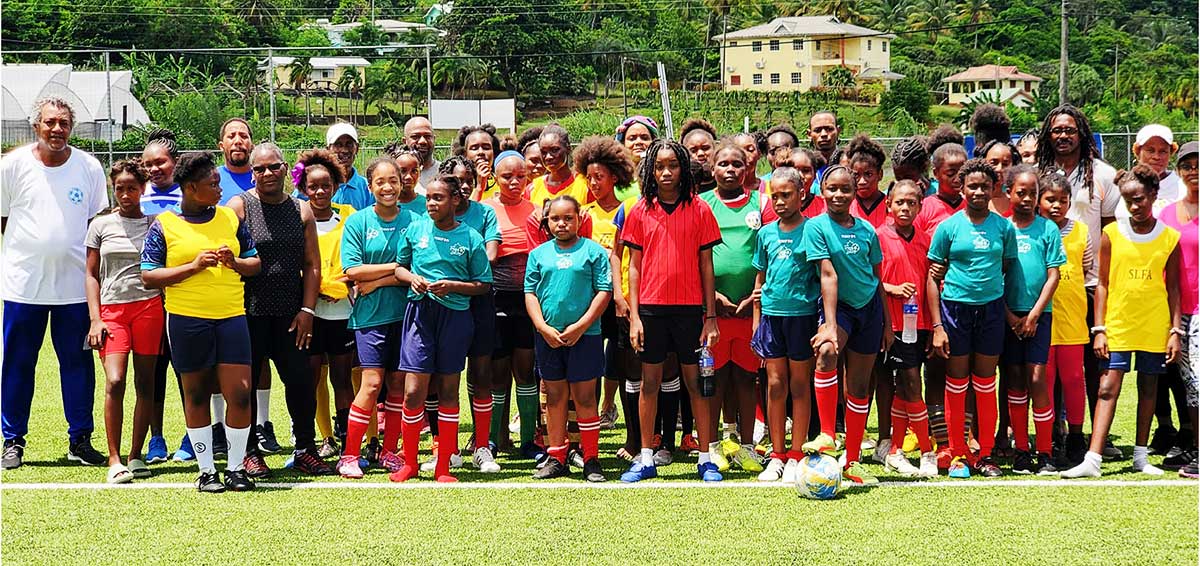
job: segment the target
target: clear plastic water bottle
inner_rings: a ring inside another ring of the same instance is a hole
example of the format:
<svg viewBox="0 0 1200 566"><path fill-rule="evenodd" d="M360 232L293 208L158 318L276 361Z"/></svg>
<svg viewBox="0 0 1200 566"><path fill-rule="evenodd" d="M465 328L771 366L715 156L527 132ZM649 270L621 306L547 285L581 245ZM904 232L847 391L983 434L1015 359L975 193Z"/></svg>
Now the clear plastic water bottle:
<svg viewBox="0 0 1200 566"><path fill-rule="evenodd" d="M919 309L919 305L915 294L907 299L903 305L903 328L901 337L901 341L905 343L912 344L917 341L917 324Z"/></svg>
<svg viewBox="0 0 1200 566"><path fill-rule="evenodd" d="M700 392L702 397L713 397L716 393L716 383L714 361L710 350L707 344L700 349L699 366L699 380Z"/></svg>

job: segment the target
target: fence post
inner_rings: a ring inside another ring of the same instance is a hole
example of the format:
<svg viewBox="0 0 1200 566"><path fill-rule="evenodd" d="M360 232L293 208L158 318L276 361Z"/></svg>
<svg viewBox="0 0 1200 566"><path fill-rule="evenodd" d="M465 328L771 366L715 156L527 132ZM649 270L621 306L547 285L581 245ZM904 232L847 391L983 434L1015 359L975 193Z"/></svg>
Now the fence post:
<svg viewBox="0 0 1200 566"><path fill-rule="evenodd" d="M267 62L269 94L270 112L270 139L273 144L276 138L276 111L275 86L275 70L273 58L273 48L268 47L267 54Z"/></svg>
<svg viewBox="0 0 1200 566"><path fill-rule="evenodd" d="M431 56L430 49L427 45L425 49L427 93L427 118L431 124L433 123L432 106L432 86L431 63ZM413 114L416 114L415 109Z"/></svg>
<svg viewBox="0 0 1200 566"><path fill-rule="evenodd" d="M104 53L104 60L106 83L107 117L108 121L108 133L107 137L108 145L108 164L110 168L113 163L113 127L114 123L112 109L112 99L110 59L111 52L107 50Z"/></svg>

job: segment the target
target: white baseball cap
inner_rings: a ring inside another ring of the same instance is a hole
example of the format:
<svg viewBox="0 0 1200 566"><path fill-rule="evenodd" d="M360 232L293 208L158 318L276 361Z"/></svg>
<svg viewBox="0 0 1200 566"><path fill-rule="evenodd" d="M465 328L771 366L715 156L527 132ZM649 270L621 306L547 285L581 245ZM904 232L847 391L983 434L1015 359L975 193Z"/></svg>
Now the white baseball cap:
<svg viewBox="0 0 1200 566"><path fill-rule="evenodd" d="M326 133L326 146L332 146L341 136L346 135L350 136L356 143L359 141L356 129L353 125L345 122L338 122L331 126Z"/></svg>
<svg viewBox="0 0 1200 566"><path fill-rule="evenodd" d="M1170 146L1174 146L1173 132L1166 126L1159 124L1151 124L1145 126L1138 131L1136 138L1135 145L1142 146L1153 138L1157 137L1163 140Z"/></svg>

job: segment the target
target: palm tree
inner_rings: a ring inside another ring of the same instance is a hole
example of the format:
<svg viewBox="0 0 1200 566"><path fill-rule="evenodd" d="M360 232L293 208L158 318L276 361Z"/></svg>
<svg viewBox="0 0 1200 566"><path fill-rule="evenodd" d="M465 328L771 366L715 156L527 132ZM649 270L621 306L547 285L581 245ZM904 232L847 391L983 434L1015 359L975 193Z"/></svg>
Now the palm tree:
<svg viewBox="0 0 1200 566"><path fill-rule="evenodd" d="M903 25L908 19L914 7L914 0L877 0L869 5L867 12L873 25L886 31L891 31Z"/></svg>
<svg viewBox="0 0 1200 566"><path fill-rule="evenodd" d="M243 115L250 116L249 108L257 108L257 94L262 81L262 75L258 68L257 61L253 58L239 58L234 66L232 77L234 88L240 92L243 103ZM247 99L250 100L247 106Z"/></svg>
<svg viewBox="0 0 1200 566"><path fill-rule="evenodd" d="M934 42L941 32L940 28L944 28L951 23L955 14L955 5L954 0L919 0L910 13L909 23L920 29L929 30L929 39Z"/></svg>
<svg viewBox="0 0 1200 566"><path fill-rule="evenodd" d="M993 9L988 0L961 0L957 6L957 14L954 20L960 23L974 25L984 23L993 19ZM974 27L972 31L973 41L973 47L978 49L978 27Z"/></svg>
<svg viewBox="0 0 1200 566"><path fill-rule="evenodd" d="M480 91L480 98L483 98L483 92L488 85L492 72L491 66L486 60L478 58L471 58L462 60L462 86L464 90L468 88L477 89Z"/></svg>
<svg viewBox="0 0 1200 566"><path fill-rule="evenodd" d="M407 31L399 36L400 42L407 45L430 45L437 44L439 38L438 34L435 30L428 28L418 28Z"/></svg>
<svg viewBox="0 0 1200 566"><path fill-rule="evenodd" d="M293 61L288 67L289 73L289 84L298 92L303 90L306 106L306 128L311 127L311 108L309 86L310 76L313 71L313 67L309 58L297 57Z"/></svg>
<svg viewBox="0 0 1200 566"><path fill-rule="evenodd" d="M340 77L336 85L336 93L345 94L349 102L349 112L350 122L354 123L354 95L359 89L361 85L361 76L355 69L351 68L346 70ZM335 109L337 106L337 98L335 95Z"/></svg>
<svg viewBox="0 0 1200 566"><path fill-rule="evenodd" d="M444 91L450 92L452 98L454 87L459 85L464 72L464 59L457 56L440 57L432 63L431 73L434 86Z"/></svg>
<svg viewBox="0 0 1200 566"><path fill-rule="evenodd" d="M800 2L790 1L782 2L781 11L787 14L796 16L807 15L817 16L832 15L844 22L855 22L864 20L864 3L859 0L813 0Z"/></svg>

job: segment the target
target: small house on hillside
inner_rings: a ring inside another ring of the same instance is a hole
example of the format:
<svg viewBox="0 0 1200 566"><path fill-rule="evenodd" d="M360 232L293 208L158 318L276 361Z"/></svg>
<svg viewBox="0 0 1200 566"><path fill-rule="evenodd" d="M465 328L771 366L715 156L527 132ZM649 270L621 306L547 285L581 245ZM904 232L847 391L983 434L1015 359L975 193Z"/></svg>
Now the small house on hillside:
<svg viewBox="0 0 1200 566"><path fill-rule="evenodd" d="M359 84L365 84L365 68L370 66L370 62L360 57L313 57L308 60L311 68L306 81L299 85L293 80L294 64L297 58L291 57L273 57L269 68L265 60L260 64L259 69L267 73L270 67L275 73L275 84L277 88L297 88L302 91L335 91L345 73L354 73L359 75ZM264 80L269 80L268 74Z"/></svg>
<svg viewBox="0 0 1200 566"><path fill-rule="evenodd" d="M376 19L373 23L382 33L385 44L398 46L405 45L405 36L409 33L415 31L438 31L421 22L410 22L391 19ZM358 21L335 24L325 18L321 18L312 23L306 24L301 28L314 28L323 31L329 40L331 45L337 47L345 45L344 36L349 31L364 24Z"/></svg>
<svg viewBox="0 0 1200 566"><path fill-rule="evenodd" d="M721 66L723 87L728 90L805 91L826 85L822 79L826 72L840 66L848 67L854 75L857 87L869 82L881 82L885 85L904 76L890 71L890 47L895 35L845 23L833 16L778 17L767 23L715 36L721 47Z"/></svg>
<svg viewBox="0 0 1200 566"><path fill-rule="evenodd" d="M1002 104L1010 102L1019 107L1027 107L1032 105L1034 97L1038 92L1044 79L1021 71L1015 66L983 65L970 68L945 78L941 81L947 84L948 102L955 105L962 105L979 97L986 97Z"/></svg>
<svg viewBox="0 0 1200 566"><path fill-rule="evenodd" d="M454 2L448 2L444 3L433 3L423 16L423 20L427 26L433 27L436 23L438 19L452 11L454 6Z"/></svg>

